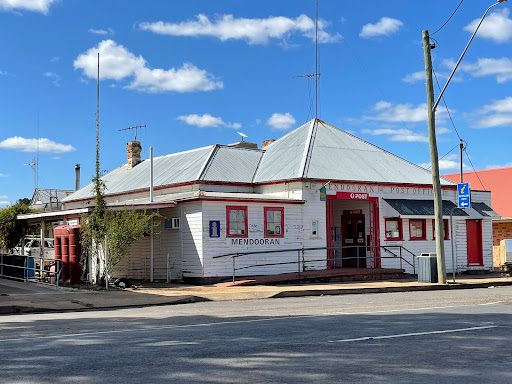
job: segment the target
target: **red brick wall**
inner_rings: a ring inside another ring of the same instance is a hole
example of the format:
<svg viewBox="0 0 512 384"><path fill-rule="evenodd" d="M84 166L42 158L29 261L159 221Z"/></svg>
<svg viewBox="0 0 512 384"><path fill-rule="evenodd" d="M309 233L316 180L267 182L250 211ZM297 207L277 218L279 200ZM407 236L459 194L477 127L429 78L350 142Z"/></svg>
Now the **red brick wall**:
<svg viewBox="0 0 512 384"><path fill-rule="evenodd" d="M504 250L500 246L500 241L506 239L512 239L512 222L496 223L495 221L493 224L493 253L494 267L499 267L501 264L501 257Z"/></svg>

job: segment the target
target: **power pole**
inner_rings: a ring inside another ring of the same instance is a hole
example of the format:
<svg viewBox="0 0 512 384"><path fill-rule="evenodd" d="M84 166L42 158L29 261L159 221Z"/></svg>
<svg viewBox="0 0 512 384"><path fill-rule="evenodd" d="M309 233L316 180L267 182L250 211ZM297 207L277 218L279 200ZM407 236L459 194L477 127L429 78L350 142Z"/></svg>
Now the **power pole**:
<svg viewBox="0 0 512 384"><path fill-rule="evenodd" d="M443 215L442 200L439 170L438 155L435 131L435 111L434 104L435 104L432 72L431 47L428 29L422 32L423 38L424 55L426 79L427 100L428 122L428 128L430 152L432 168L432 174L434 203L435 225L436 251L438 275L438 284L447 284L443 227Z"/></svg>

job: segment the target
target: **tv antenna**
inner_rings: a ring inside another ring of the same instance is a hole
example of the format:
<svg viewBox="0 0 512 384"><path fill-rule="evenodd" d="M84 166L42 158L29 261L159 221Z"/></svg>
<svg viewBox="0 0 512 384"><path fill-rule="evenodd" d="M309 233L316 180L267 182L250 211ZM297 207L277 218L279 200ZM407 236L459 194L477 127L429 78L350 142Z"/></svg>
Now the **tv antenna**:
<svg viewBox="0 0 512 384"><path fill-rule="evenodd" d="M246 139L248 136L241 132L236 132L241 136L241 140L243 143L245 137Z"/></svg>
<svg viewBox="0 0 512 384"><path fill-rule="evenodd" d="M37 179L37 164L36 159L33 159L31 163L26 163L23 165L29 166L33 169L34 173L34 191L36 190L38 186Z"/></svg>
<svg viewBox="0 0 512 384"><path fill-rule="evenodd" d="M320 76L319 69L319 42L318 23L319 25L318 18L318 0L316 0L316 10L315 33L315 73L310 74L295 76L292 78L314 78L315 90L315 119L319 118L318 117L318 84Z"/></svg>
<svg viewBox="0 0 512 384"><path fill-rule="evenodd" d="M144 128L146 128L146 124L142 125L137 125L132 127L122 128L124 129L120 129L117 131L135 130L135 142L137 139L137 135L139 131L139 129Z"/></svg>

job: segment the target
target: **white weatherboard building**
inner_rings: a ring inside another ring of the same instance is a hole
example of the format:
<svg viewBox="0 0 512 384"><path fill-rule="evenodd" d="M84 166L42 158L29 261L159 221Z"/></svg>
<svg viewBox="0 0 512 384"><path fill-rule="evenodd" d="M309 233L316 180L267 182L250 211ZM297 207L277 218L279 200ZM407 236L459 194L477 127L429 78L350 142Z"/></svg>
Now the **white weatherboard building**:
<svg viewBox="0 0 512 384"><path fill-rule="evenodd" d="M134 245L130 253L119 265L119 274L134 279L166 280L169 274L171 279L211 280L231 276L233 264L230 257L214 258L220 255L241 252L286 250L302 248L333 247L338 249L305 250L301 257L302 268L307 270L350 267L371 268L400 268L400 261L383 247L413 263L414 256L424 252L435 252L432 176L430 172L316 118L263 148L243 142L228 146L214 145L155 158L153 169L154 200L150 202L150 160L140 161L140 143L128 142L128 163L103 176L107 205L112 208L157 210L165 218L152 238L148 236ZM463 210L453 209L453 234L449 221L450 213L456 202L456 184L442 178L442 187L447 271L452 271L451 239L454 243L457 271L492 270L492 212L490 192L472 192L472 208ZM297 272L298 251L249 254L237 258L236 263L237 276ZM64 198L65 211L84 213L94 205L93 186L89 185ZM404 261L402 267L412 274L412 267ZM67 220L76 220L77 215L69 214Z"/></svg>

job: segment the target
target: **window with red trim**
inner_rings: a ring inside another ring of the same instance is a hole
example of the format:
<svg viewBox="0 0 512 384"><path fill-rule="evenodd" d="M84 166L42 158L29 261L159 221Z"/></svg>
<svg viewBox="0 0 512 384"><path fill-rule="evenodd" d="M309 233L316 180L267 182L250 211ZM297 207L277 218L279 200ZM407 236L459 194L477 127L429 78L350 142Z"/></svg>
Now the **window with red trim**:
<svg viewBox="0 0 512 384"><path fill-rule="evenodd" d="M386 217L385 222L385 232L386 240L401 240L403 239L402 234L402 223L401 219L397 218L387 219Z"/></svg>
<svg viewBox="0 0 512 384"><path fill-rule="evenodd" d="M266 237L277 237L281 238L284 237L284 207L264 207L264 226L265 230L264 235Z"/></svg>
<svg viewBox="0 0 512 384"><path fill-rule="evenodd" d="M449 234L448 219L443 219L443 226L444 240L449 240ZM433 238L435 241L435 220L432 220L432 224Z"/></svg>
<svg viewBox="0 0 512 384"><path fill-rule="evenodd" d="M247 207L248 206L226 206L227 228L227 237L247 237L248 235Z"/></svg>
<svg viewBox="0 0 512 384"><path fill-rule="evenodd" d="M410 229L410 240L426 240L426 220L424 219L411 219L409 223Z"/></svg>

